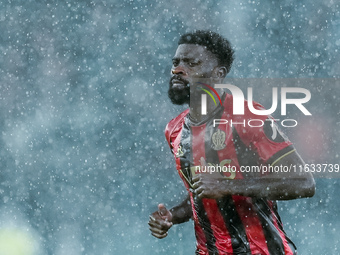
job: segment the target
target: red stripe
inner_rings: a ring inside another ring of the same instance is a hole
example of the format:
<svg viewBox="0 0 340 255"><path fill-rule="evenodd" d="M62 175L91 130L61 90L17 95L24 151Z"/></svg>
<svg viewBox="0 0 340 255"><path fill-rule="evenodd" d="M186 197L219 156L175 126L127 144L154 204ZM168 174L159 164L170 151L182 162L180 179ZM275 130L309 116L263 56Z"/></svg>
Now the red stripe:
<svg viewBox="0 0 340 255"><path fill-rule="evenodd" d="M278 224L278 220L276 214L274 212L273 205L271 201L270 203L268 203L270 207L272 212L273 222L275 226L278 230L280 234L284 247L285 255L294 255L294 253L289 245L285 234L281 229Z"/></svg>
<svg viewBox="0 0 340 255"><path fill-rule="evenodd" d="M179 171L181 168L180 158L175 156L176 166L177 171L181 179L182 179L185 186L188 191L189 191L190 187L187 182L185 178L184 178L182 173ZM177 153L180 143L180 141L182 133L182 128L181 130L178 134L175 140L172 142L173 152L175 154Z"/></svg>
<svg viewBox="0 0 340 255"><path fill-rule="evenodd" d="M269 254L268 248L266 244L266 239L263 230L262 225L252 205L252 199L249 197L233 196L234 203L238 213L246 230L246 234L250 245L251 253L254 254Z"/></svg>
<svg viewBox="0 0 340 255"><path fill-rule="evenodd" d="M213 231L214 235L216 239L216 243L215 243L218 250L222 254L228 253L233 254L233 250L231 242L231 237L225 225L224 219L219 210L216 200L212 199L203 199L203 202L206 213L208 218L211 223L211 227Z"/></svg>
<svg viewBox="0 0 340 255"><path fill-rule="evenodd" d="M192 149L193 163L195 166L199 166L201 165L200 160L203 157L205 160L205 148L204 146L206 126L205 124L203 125L198 127L192 126Z"/></svg>

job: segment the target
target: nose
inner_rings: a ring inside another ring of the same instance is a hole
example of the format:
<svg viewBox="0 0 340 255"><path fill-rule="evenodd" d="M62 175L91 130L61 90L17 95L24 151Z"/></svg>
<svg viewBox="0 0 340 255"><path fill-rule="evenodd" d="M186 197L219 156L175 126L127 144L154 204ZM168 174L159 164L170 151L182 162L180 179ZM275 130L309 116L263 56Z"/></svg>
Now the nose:
<svg viewBox="0 0 340 255"><path fill-rule="evenodd" d="M181 75L185 75L183 76L187 75L187 73L183 67L184 66L175 66L177 67L173 67L171 71L172 74L176 74L179 75L177 74Z"/></svg>

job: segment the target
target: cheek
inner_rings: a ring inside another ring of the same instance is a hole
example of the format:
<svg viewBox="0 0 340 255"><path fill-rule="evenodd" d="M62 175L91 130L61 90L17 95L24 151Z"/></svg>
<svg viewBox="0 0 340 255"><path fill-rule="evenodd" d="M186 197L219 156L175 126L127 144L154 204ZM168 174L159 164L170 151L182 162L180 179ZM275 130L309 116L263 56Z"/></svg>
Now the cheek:
<svg viewBox="0 0 340 255"><path fill-rule="evenodd" d="M210 70L204 70L206 71L201 70L203 71L197 74L197 75L201 77L208 78L213 77L213 72Z"/></svg>
<svg viewBox="0 0 340 255"><path fill-rule="evenodd" d="M206 65L201 68L201 72L206 75L207 75L207 74L211 76L215 71L215 65L211 64L207 64L209 65Z"/></svg>

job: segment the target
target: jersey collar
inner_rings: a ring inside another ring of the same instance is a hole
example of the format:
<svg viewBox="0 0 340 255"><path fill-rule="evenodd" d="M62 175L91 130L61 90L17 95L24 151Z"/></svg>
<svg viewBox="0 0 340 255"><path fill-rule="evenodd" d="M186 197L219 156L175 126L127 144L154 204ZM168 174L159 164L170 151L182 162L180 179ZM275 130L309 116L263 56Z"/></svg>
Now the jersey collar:
<svg viewBox="0 0 340 255"><path fill-rule="evenodd" d="M196 122L190 115L190 113L188 113L188 115L186 117L191 125L194 126L198 126L202 125L206 123L216 116L219 113L223 110L224 110L224 106L219 104L216 108L201 121L200 122ZM221 101L222 101L224 105L224 102L226 97L226 93L224 92L222 96Z"/></svg>

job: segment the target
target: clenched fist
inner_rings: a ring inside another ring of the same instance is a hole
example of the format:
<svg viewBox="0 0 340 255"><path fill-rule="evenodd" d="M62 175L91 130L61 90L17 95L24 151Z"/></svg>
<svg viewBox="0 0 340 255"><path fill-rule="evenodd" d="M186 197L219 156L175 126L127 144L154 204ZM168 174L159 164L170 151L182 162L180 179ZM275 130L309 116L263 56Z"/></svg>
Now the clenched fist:
<svg viewBox="0 0 340 255"><path fill-rule="evenodd" d="M172 227L173 223L172 222L172 215L170 211L166 209L166 208L163 204L159 204L158 207L158 211L155 212L150 215L149 226L152 235L160 239L161 239L167 236L167 234L168 230Z"/></svg>

